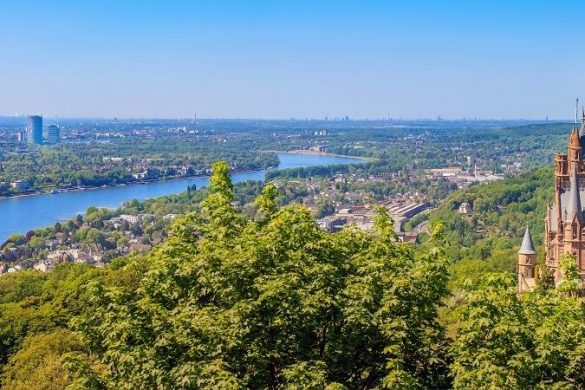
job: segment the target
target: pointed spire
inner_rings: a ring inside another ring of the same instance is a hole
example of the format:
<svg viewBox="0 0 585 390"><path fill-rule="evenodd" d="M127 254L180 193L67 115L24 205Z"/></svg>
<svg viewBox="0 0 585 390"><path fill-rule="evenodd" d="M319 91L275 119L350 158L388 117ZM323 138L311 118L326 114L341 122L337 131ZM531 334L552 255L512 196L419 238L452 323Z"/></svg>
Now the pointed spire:
<svg viewBox="0 0 585 390"><path fill-rule="evenodd" d="M574 127L571 133L569 141L569 148L572 149L578 149L582 148L579 132L576 127Z"/></svg>
<svg viewBox="0 0 585 390"><path fill-rule="evenodd" d="M585 141L585 107L581 107L581 113L582 111L581 118L581 125L579 128L579 137L581 137L581 145L583 145L583 141Z"/></svg>
<svg viewBox="0 0 585 390"><path fill-rule="evenodd" d="M525 232L523 239L521 247L518 253L518 254L527 255L532 255L536 254L529 229L527 226Z"/></svg>
<svg viewBox="0 0 585 390"><path fill-rule="evenodd" d="M570 186L569 202L567 206L568 218L568 222L573 221L576 215L578 220L582 225L585 220L582 210L580 198L578 177L577 174L576 167L574 167L572 172Z"/></svg>

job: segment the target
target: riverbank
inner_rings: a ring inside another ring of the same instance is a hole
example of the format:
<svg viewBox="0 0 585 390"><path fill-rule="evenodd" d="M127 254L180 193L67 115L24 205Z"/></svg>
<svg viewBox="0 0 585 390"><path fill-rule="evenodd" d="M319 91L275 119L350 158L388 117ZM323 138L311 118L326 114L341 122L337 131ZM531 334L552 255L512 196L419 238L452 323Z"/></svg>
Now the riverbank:
<svg viewBox="0 0 585 390"><path fill-rule="evenodd" d="M265 150L262 152L269 152L281 154L309 155L320 156L334 157L341 158L346 158L367 161L376 161L377 159L375 158L362 156L358 156L344 155L332 153L315 151L303 149L298 150L286 151L281 151Z"/></svg>
<svg viewBox="0 0 585 390"><path fill-rule="evenodd" d="M197 189L208 185L208 176L183 177L170 180L153 181L142 184L135 183L85 189L75 189L54 193L29 194L25 196L9 197L0 200L0 213L3 217L3 222L0 226L0 242L5 240L11 233L20 233L52 225L56 222L72 218L79 214L84 214L87 209L92 206L107 208L115 208L130 200L142 200L155 198L183 192L190 186L195 185ZM282 153L279 157L279 169L360 163L359 159L348 157L340 157ZM233 172L232 179L234 183L251 180L256 181L261 181L265 179L266 172L271 172L274 168L255 171Z"/></svg>
<svg viewBox="0 0 585 390"><path fill-rule="evenodd" d="M134 185L138 185L156 183L160 183L188 179L206 178L210 176L208 174L204 175L184 175L170 176L158 178L140 180L123 182L124 183L107 184L96 186L92 186L68 188L57 188L51 187L51 189L43 190L37 190L25 193L9 195L0 195L0 201L4 200L47 195L63 193L74 192L97 190L107 188L113 188ZM259 172L274 169L278 169L278 167L270 166L269 167L258 169L241 169L232 171L232 174L243 174L253 172Z"/></svg>
<svg viewBox="0 0 585 390"><path fill-rule="evenodd" d="M188 179L206 178L210 175L203 175L173 176L133 181L129 181L121 183L110 184L106 184L98 186L93 186L69 188L61 188L49 187L45 190L37 190L29 192L10 195L0 195L0 202L4 200L62 193L86 191L97 190L105 188L113 188L131 185L136 185L154 183L158 183ZM306 155L327 157L359 160L366 161L375 161L376 159L368 157L352 156L306 150L280 151L264 150L260 152L266 152L291 155ZM286 168L281 168L279 162L279 166L271 166L259 169L238 169L231 172L232 175L243 174L253 172L259 172L276 169L288 169Z"/></svg>

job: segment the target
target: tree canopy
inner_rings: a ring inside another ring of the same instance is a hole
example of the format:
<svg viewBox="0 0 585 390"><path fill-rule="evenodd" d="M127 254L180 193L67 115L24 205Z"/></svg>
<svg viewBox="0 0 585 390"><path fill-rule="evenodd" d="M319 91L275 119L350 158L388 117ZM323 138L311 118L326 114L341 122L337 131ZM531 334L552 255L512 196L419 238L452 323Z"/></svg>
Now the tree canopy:
<svg viewBox="0 0 585 390"><path fill-rule="evenodd" d="M257 221L246 220L231 208L232 189L222 164L217 164L209 196L203 203L201 213L188 215L176 222L169 241L148 255L148 269L135 289L114 288L98 283L91 285L93 309L76 320L76 328L108 369L107 384L119 388L151 387L170 388L317 388L346 386L351 388L396 387L441 387L447 384L445 335L437 321L437 309L446 295L447 265L439 251L416 254L408 246L396 242L390 219L381 212L374 232L366 233L353 228L334 235L321 231L308 211L300 205L273 210L274 191L268 186L256 203L265 209L265 216Z"/></svg>
<svg viewBox="0 0 585 390"><path fill-rule="evenodd" d="M175 219L168 239L147 254L114 259L105 269L66 262L47 274L29 270L0 277L0 362L2 387L9 389L176 389L235 388L345 389L400 388L456 389L579 388L585 387L585 304L577 294L579 277L570 258L563 260L564 283L556 290L545 271L534 292L517 295L514 274L478 259L453 264L443 252L452 225L432 222L432 236L422 247L398 243L390 217L380 208L372 232L350 227L332 235L320 230L307 209L300 205L276 206L277 190L268 183L254 203L255 211L247 218L233 207L233 189L226 164L216 163L209 190L197 211ZM497 185L505 193L505 182Z"/></svg>

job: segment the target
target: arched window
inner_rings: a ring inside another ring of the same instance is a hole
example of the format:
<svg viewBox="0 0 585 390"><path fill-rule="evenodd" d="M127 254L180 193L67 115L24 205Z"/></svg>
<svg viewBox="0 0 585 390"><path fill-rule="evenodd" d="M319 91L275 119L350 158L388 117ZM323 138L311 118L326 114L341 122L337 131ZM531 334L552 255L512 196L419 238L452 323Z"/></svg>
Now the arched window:
<svg viewBox="0 0 585 390"><path fill-rule="evenodd" d="M572 238L575 239L577 238L577 228L576 224L573 224L572 227Z"/></svg>

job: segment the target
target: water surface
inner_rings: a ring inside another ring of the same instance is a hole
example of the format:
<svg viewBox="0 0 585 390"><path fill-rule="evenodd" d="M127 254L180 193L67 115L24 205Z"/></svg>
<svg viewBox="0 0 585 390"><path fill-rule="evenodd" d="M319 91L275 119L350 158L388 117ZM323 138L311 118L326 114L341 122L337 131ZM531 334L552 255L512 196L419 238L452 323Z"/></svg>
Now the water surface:
<svg viewBox="0 0 585 390"><path fill-rule="evenodd" d="M113 208L121 206L123 202L134 199L143 200L182 192L186 190L187 186L195 184L199 188L208 184L208 177L191 177L179 179L141 184L132 184L114 187L106 187L95 189L35 195L31 196L0 199L0 243L5 241L11 233L25 233L30 230L51 225L58 221L66 220L84 212L91 206ZM345 157L317 155L279 153L280 164L278 169L358 163L362 160ZM265 174L268 170L262 170L233 174L232 179L235 183L248 180L264 180Z"/></svg>

